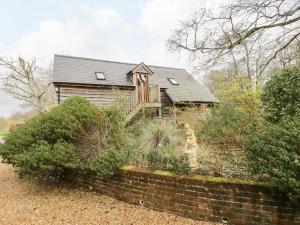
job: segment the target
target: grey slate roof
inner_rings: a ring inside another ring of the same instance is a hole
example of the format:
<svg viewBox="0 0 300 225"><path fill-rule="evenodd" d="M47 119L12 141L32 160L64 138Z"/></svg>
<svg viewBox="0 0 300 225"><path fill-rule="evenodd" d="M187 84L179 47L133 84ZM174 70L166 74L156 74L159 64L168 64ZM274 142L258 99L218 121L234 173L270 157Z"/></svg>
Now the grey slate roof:
<svg viewBox="0 0 300 225"><path fill-rule="evenodd" d="M55 55L54 59L53 82L56 83L66 83L83 84L104 85L127 86L133 86L133 85L127 75L128 72L135 68L138 64L134 64L101 60L69 56L59 55ZM218 101L212 94L208 88L194 79L186 70L182 69L156 66L147 66L153 73L150 79L150 83L158 84L162 88L167 88L166 92L173 102L183 102L187 101L196 102L216 102ZM97 80L95 76L95 72L104 72L106 80ZM180 85L172 85L167 78L174 78Z"/></svg>

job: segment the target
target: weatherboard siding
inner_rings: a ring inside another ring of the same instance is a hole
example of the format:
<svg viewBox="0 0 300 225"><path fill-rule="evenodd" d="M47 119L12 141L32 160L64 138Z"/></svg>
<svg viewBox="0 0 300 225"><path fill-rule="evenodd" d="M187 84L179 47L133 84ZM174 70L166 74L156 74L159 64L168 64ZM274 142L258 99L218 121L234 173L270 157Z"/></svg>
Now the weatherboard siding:
<svg viewBox="0 0 300 225"><path fill-rule="evenodd" d="M128 104L129 104L132 98L134 93L134 89L127 89L125 88L121 89L109 87L94 87L74 86L59 86L59 91L56 99L57 103L62 101L69 97L74 96L81 96L85 98L93 103L98 106L109 106L114 104L117 100L117 96L119 95L123 96L127 96ZM170 113L170 107L172 107L172 101L168 96L162 88L161 92L162 114L167 117Z"/></svg>
<svg viewBox="0 0 300 225"><path fill-rule="evenodd" d="M110 87L78 87L64 86L60 86L59 89L59 97L57 97L57 102L59 98L60 102L71 96L80 96L84 97L88 100L93 103L97 106L110 106L117 102L118 96L126 96L127 98L128 103L131 102L134 90L126 89L118 89Z"/></svg>

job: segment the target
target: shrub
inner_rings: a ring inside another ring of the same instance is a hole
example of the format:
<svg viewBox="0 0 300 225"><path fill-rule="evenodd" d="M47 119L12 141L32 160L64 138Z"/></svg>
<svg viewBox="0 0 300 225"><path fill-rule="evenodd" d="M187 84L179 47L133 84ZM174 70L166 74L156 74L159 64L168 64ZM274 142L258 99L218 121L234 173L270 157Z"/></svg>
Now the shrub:
<svg viewBox="0 0 300 225"><path fill-rule="evenodd" d="M161 150L159 150L156 149L148 151L145 155L148 165L151 169L157 169L161 170L166 169L167 165L167 158Z"/></svg>
<svg viewBox="0 0 300 225"><path fill-rule="evenodd" d="M207 143L212 143L226 145L232 145L241 146L243 142L243 139L247 133L253 129L253 121L251 117L247 114L243 112L237 107L233 104L227 103L223 103L214 107L211 111L206 117L201 119L196 131L196 135L199 137L197 138L204 141Z"/></svg>
<svg viewBox="0 0 300 225"><path fill-rule="evenodd" d="M185 155L181 152L176 150L177 149L184 148L184 142L185 144L184 136L181 130L176 128L174 124L170 124L166 122L141 121L134 124L130 129L133 130L134 137L132 140L134 146L135 152L135 164L153 169L166 170L175 173L184 174L188 174L191 170L187 159Z"/></svg>
<svg viewBox="0 0 300 225"><path fill-rule="evenodd" d="M165 148L165 147L169 146L173 147L178 146L182 146L184 142L183 135L182 135L180 130L178 129L173 125L165 123L161 123L157 122L148 121L145 123L137 124L142 128L136 132L139 133L139 137L137 142L138 146L138 148L142 149L144 151L155 149Z"/></svg>
<svg viewBox="0 0 300 225"><path fill-rule="evenodd" d="M121 150L117 150L112 148L108 148L99 154L90 158L87 165L86 170L94 172L99 179L103 178L107 176L111 176L115 174L120 168L122 166L128 162L130 160L132 153L130 150L126 149Z"/></svg>
<svg viewBox="0 0 300 225"><path fill-rule="evenodd" d="M46 178L51 177L59 178L65 168L78 166L80 162L80 153L75 144L80 138L91 130L97 122L97 109L89 102L83 98L79 97L74 97L66 100L60 105L49 112L42 113L29 121L23 126L18 128L7 136L5 143L0 148L0 154L6 162L12 163L18 167L18 171L21 176L25 176L42 177Z"/></svg>
<svg viewBox="0 0 300 225"><path fill-rule="evenodd" d="M298 116L292 119L286 120L279 124L274 124L266 122L260 131L250 136L249 137L246 144L246 154L250 168L252 169L253 174L258 175L262 178L269 180L276 185L277 185L280 190L289 194L293 198L300 199L300 151L299 153L300 145L300 117Z"/></svg>
<svg viewBox="0 0 300 225"><path fill-rule="evenodd" d="M103 144L107 145L111 146L109 145L117 146L118 149L122 148L126 145L128 141L128 137L124 121L125 121L125 117L123 105L122 103L118 103L114 105L105 109L104 110L104 120L99 127L100 135L101 137L102 135L102 140Z"/></svg>
<svg viewBox="0 0 300 225"><path fill-rule="evenodd" d="M42 140L37 143L32 145L27 151L15 156L16 161L16 165L19 169L18 173L22 178L22 176L38 178L47 179L59 179L63 175L66 168L74 169L80 164L80 160L75 147L71 144L64 141L60 140L53 145L51 145L45 141Z"/></svg>
<svg viewBox="0 0 300 225"><path fill-rule="evenodd" d="M250 135L246 144L246 155L249 161L249 165L252 170L253 174L257 174L262 178L270 180L274 184L282 191L288 193L291 198L300 199L300 112L300 68L284 69L277 75L271 78L264 87L261 99L263 104L263 116L266 120L261 129L256 133Z"/></svg>
<svg viewBox="0 0 300 225"><path fill-rule="evenodd" d="M146 152L144 157L145 157L148 163L148 166L152 169L156 169L169 171L173 173L180 174L190 174L191 170L190 166L189 165L188 157L184 153L177 151L176 151L171 147L173 146L168 146L162 149L153 149Z"/></svg>
<svg viewBox="0 0 300 225"><path fill-rule="evenodd" d="M189 174L191 173L191 169L189 163L189 161L187 155L183 154L177 156L173 154L167 158L168 163L167 167L167 171L169 171L178 174Z"/></svg>
<svg viewBox="0 0 300 225"><path fill-rule="evenodd" d="M24 126L20 127L13 131L8 135L4 144L0 145L0 154L5 162L11 163L17 167L19 176L48 179L50 178L59 179L63 178L65 169L86 169L90 167L95 172L100 175L110 174L125 161L129 156L125 139L126 135L123 124L122 110L119 106L114 106L110 108L99 110L87 100L81 97L72 97L67 99L49 112L42 113L27 122ZM96 170L95 165L100 167ZM89 148L93 149L89 153Z"/></svg>
<svg viewBox="0 0 300 225"><path fill-rule="evenodd" d="M296 68L282 70L279 74L273 77L268 81L264 87L261 99L263 103L264 117L269 121L275 123L280 121L287 117L292 117L299 113L300 113L300 67L294 67Z"/></svg>

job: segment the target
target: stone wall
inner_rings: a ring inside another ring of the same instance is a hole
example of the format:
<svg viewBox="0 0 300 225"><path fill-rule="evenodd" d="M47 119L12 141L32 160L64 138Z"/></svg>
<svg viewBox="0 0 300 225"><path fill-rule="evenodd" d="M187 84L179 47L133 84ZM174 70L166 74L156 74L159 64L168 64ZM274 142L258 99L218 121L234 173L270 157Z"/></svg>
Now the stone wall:
<svg viewBox="0 0 300 225"><path fill-rule="evenodd" d="M77 175L68 177L78 184L91 188L99 193L110 196L123 201L135 204L140 204L146 207L171 212L178 215L196 219L220 222L231 224L245 224L249 225L256 224L285 224L287 225L300 224L300 208L299 204L292 203L266 185L236 180L230 180L219 178L210 178L199 176L179 176L160 171L151 171L129 167L124 167L118 175L108 179L98 180L92 176L84 175Z"/></svg>

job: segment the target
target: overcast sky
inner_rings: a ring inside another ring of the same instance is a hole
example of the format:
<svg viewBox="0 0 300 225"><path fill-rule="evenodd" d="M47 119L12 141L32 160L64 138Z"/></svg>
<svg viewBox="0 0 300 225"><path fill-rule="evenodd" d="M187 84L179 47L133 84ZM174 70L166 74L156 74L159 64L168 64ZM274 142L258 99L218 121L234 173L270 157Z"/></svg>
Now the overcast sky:
<svg viewBox="0 0 300 225"><path fill-rule="evenodd" d="M165 43L170 34L170 31L178 26L179 21L186 19L198 8L203 7L211 8L213 10L217 8L222 0L106 0L25 0L0 0L0 55L17 57L19 55L29 59L35 56L42 65L50 65L54 54L62 54L138 63L142 61L147 64L190 68L185 58L167 53ZM0 116L8 116L19 110L20 103L7 94L0 92Z"/></svg>

